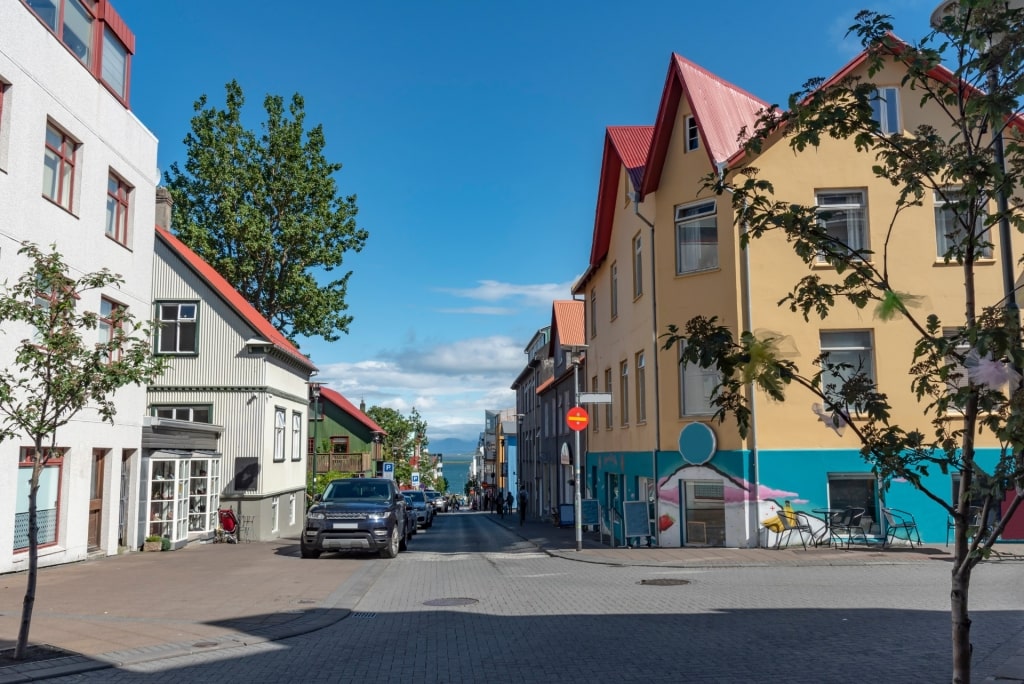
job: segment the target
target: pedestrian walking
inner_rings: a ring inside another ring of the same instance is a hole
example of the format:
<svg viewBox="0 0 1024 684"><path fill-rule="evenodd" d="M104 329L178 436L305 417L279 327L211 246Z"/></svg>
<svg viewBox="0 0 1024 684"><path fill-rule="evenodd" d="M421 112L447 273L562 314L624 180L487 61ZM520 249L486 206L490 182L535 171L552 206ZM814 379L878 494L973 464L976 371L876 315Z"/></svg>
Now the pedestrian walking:
<svg viewBox="0 0 1024 684"><path fill-rule="evenodd" d="M518 501L519 523L521 527L524 523L525 519L528 499L528 493L525 485L522 485L519 490L518 495Z"/></svg>
<svg viewBox="0 0 1024 684"><path fill-rule="evenodd" d="M510 490L507 493L505 502L506 504L506 508L507 512L511 515L513 508L514 500L514 496Z"/></svg>
<svg viewBox="0 0 1024 684"><path fill-rule="evenodd" d="M496 500L496 506L497 512L500 517L504 517L505 507L505 500L503 490L499 489L497 493Z"/></svg>

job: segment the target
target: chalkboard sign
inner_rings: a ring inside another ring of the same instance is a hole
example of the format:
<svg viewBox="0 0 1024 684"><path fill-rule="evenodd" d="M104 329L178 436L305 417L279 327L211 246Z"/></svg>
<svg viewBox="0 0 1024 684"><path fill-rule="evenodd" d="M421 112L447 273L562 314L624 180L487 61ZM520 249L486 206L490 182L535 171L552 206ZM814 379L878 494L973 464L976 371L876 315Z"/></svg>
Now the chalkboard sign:
<svg viewBox="0 0 1024 684"><path fill-rule="evenodd" d="M624 537L628 539L634 537L646 537L651 535L648 505L647 501L627 501L623 503L624 521Z"/></svg>
<svg viewBox="0 0 1024 684"><path fill-rule="evenodd" d="M575 515L574 504L559 504L559 527L567 527L575 525Z"/></svg>
<svg viewBox="0 0 1024 684"><path fill-rule="evenodd" d="M581 524L585 526L595 526L599 524L599 508L597 499L585 499L581 501Z"/></svg>

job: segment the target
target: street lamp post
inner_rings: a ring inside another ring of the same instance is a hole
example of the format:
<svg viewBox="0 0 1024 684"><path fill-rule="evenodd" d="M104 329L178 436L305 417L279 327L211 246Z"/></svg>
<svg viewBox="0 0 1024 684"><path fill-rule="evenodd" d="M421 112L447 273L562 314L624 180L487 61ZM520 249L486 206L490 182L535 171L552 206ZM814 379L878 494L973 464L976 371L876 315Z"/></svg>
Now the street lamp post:
<svg viewBox="0 0 1024 684"><path fill-rule="evenodd" d="M580 479L581 475L580 430L574 430L575 434L574 467L574 521L576 545L577 552L582 551L582 523L581 519L582 507L582 489ZM580 355L586 347L574 347L570 358L573 366L574 398L574 405L579 408L580 404L579 374Z"/></svg>
<svg viewBox="0 0 1024 684"><path fill-rule="evenodd" d="M313 402L313 442L311 455L308 459L307 470L308 468L307 479L311 488L315 487L316 468L315 463L317 456L317 439L319 416L319 402L321 390L321 383L311 382L309 384Z"/></svg>

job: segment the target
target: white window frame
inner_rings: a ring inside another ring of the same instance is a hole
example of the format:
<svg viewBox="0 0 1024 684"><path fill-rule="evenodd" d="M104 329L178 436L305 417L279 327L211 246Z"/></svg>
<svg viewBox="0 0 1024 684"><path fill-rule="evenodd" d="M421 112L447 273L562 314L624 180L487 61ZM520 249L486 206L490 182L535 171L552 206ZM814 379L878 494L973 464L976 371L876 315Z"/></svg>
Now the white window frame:
<svg viewBox="0 0 1024 684"><path fill-rule="evenodd" d="M716 201L706 200L699 202L675 207L676 275L719 269Z"/></svg>
<svg viewBox="0 0 1024 684"><path fill-rule="evenodd" d="M700 146L700 138L698 125L694 116L688 115L685 119L685 130L686 134L685 147L686 151L690 152L698 150Z"/></svg>
<svg viewBox="0 0 1024 684"><path fill-rule="evenodd" d="M950 234L954 235L953 239L959 241L964 230L962 225L957 224L951 225L956 219L956 215L950 205L963 199L961 191L957 188L946 188L941 195L937 190L933 193L936 234L936 257L942 259L951 246ZM980 242L990 243L976 254L976 259L993 259L991 229L984 226L984 212L979 210L975 228L975 232Z"/></svg>
<svg viewBox="0 0 1024 684"><path fill-rule="evenodd" d="M620 412L620 424L623 428L629 425L629 364L628 360L621 360L619 366L619 376Z"/></svg>
<svg viewBox="0 0 1024 684"><path fill-rule="evenodd" d="M871 102L872 110L872 118L879 126L880 134L885 135L901 133L899 88L895 86L883 86L875 89Z"/></svg>
<svg viewBox="0 0 1024 684"><path fill-rule="evenodd" d="M617 263L613 262L610 267L610 318L613 319L617 318L618 314L618 299L617 295L618 289L618 278Z"/></svg>
<svg viewBox="0 0 1024 684"><path fill-rule="evenodd" d="M198 355L198 302L172 302L157 302L158 318L158 326L157 354ZM186 330L191 329L191 338L193 349L183 349L182 343L185 338L182 334L183 322ZM173 329L174 333L174 349L164 349L165 335ZM175 308L176 313L174 318L164 318L165 309Z"/></svg>
<svg viewBox="0 0 1024 684"><path fill-rule="evenodd" d="M209 424L212 422L212 405L207 405L198 404L196 405L161 405L153 406L151 410L154 416L162 418ZM196 415L198 411L205 411L207 420L197 420Z"/></svg>
<svg viewBox="0 0 1024 684"><path fill-rule="evenodd" d="M819 225L851 251L861 252L870 248L866 194L865 190L848 189L816 190L816 205L819 216ZM824 253L817 256L818 262L826 262L826 257Z"/></svg>
<svg viewBox="0 0 1024 684"><path fill-rule="evenodd" d="M302 423L303 413L296 411L292 411L292 434L291 461L300 461L302 457L301 449L302 439Z"/></svg>
<svg viewBox="0 0 1024 684"><path fill-rule="evenodd" d="M638 424L646 422L646 383L645 352L641 351L636 353L635 358L636 380L636 420Z"/></svg>
<svg viewBox="0 0 1024 684"><path fill-rule="evenodd" d="M283 462L285 459L285 439L286 417L286 408L275 405L274 418L273 447L273 462Z"/></svg>
<svg viewBox="0 0 1024 684"><path fill-rule="evenodd" d="M874 344L872 331L868 329L856 329L852 330L819 330L819 347L822 354L829 353L827 363L834 365L847 362L851 367L846 373L866 372L871 380L877 384L876 367L874 360ZM823 393L828 394L828 385L834 384L839 388L839 378L830 373L822 372L821 387ZM857 411L859 407L850 407L850 411Z"/></svg>
<svg viewBox="0 0 1024 684"><path fill-rule="evenodd" d="M678 387L679 413L680 417L713 415L717 410L712 403L713 391L720 383L720 373L715 369L709 368L705 369L696 364L683 362L684 343L680 343L678 351Z"/></svg>
<svg viewBox="0 0 1024 684"><path fill-rule="evenodd" d="M635 300L643 294L643 279L642 256L642 235L638 233L632 240L633 256L633 296Z"/></svg>

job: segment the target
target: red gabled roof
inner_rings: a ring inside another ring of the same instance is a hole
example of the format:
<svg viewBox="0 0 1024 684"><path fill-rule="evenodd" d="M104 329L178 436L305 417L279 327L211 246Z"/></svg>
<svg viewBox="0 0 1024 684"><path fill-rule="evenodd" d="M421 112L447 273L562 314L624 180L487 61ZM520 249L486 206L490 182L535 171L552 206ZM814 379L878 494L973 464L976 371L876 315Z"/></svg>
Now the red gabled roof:
<svg viewBox="0 0 1024 684"><path fill-rule="evenodd" d="M387 434L374 420L361 411L340 393L325 386L321 386L320 390L322 398L328 401L358 420L372 431Z"/></svg>
<svg viewBox="0 0 1024 684"><path fill-rule="evenodd" d="M552 357L556 338L562 347L583 347L586 343L585 339L584 302L580 300L555 300L552 305L552 313L551 334L549 343Z"/></svg>
<svg viewBox="0 0 1024 684"><path fill-rule="evenodd" d="M535 390L535 394L540 394L554 383L555 378L552 376L540 384Z"/></svg>
<svg viewBox="0 0 1024 684"><path fill-rule="evenodd" d="M607 128L600 176L594 227L589 272L602 262L607 254L617 201L620 168L625 167L632 186L632 190L639 192L646 165L647 155L654 126L612 126ZM580 279L577 285L581 285L587 281L585 277Z"/></svg>
<svg viewBox="0 0 1024 684"><path fill-rule="evenodd" d="M681 98L685 97L698 128L702 146L712 167L727 161L741 149L738 137L743 126L752 129L759 112L769 106L766 102L717 76L677 54L673 53L663 91L640 193L642 197L657 190L667 153Z"/></svg>
<svg viewBox="0 0 1024 684"><path fill-rule="evenodd" d="M309 358L304 355L281 333L231 286L217 271L166 229L156 225L156 234L165 244L256 332L280 351L299 362L312 372L318 370Z"/></svg>

